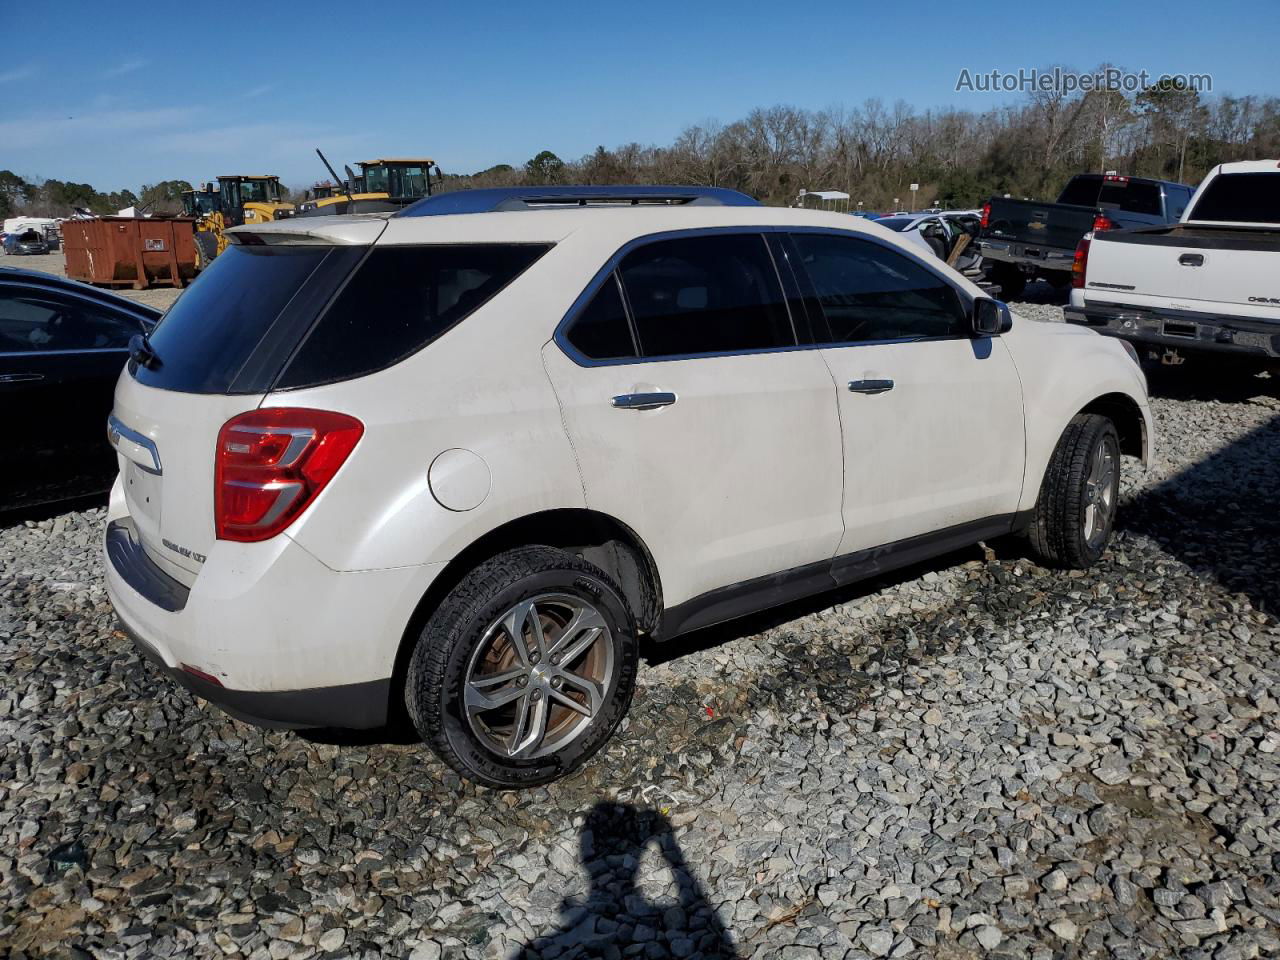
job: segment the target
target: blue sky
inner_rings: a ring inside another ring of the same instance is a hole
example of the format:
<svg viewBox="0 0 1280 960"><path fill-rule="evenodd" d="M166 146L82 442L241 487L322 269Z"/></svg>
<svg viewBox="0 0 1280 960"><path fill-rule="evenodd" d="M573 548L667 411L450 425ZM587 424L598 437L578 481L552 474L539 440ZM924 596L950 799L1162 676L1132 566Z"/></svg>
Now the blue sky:
<svg viewBox="0 0 1280 960"><path fill-rule="evenodd" d="M690 122L736 120L754 107L785 103L812 109L902 98L918 107L953 105L980 110L1015 99L1009 94L956 93L960 69L1009 71L1060 64L1084 70L1107 60L1137 71L1212 73L1215 93L1280 94L1275 45L1280 33L1280 2L1272 0L1074 3L1044 6L1031 2L818 2L806 4L648 0L608 10L574 0L557 5L515 4L282 2L235 6L72 3L11 3L0 16L6 41L0 71L0 168L114 189L174 178L198 181L225 172L271 172L300 187L324 175L312 149L319 145L336 165L381 155L432 155L447 172L470 172L501 162L518 164L546 148L566 159L625 142L667 143ZM375 11L362 28L361 10Z"/></svg>

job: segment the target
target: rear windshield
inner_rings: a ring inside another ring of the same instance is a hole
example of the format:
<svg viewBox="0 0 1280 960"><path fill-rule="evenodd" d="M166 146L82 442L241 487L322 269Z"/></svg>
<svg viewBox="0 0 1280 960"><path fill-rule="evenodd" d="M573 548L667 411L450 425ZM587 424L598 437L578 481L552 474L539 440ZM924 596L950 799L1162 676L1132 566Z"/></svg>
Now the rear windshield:
<svg viewBox="0 0 1280 960"><path fill-rule="evenodd" d="M1130 180L1106 180L1100 175L1084 175L1075 177L1069 182L1058 199L1059 203L1119 210L1127 212L1159 216L1161 212L1160 186L1156 183Z"/></svg>
<svg viewBox="0 0 1280 960"><path fill-rule="evenodd" d="M313 283L340 282L363 251L359 248L337 248L322 246L244 246L232 244L189 287L164 316L148 338L159 362L149 367L129 365L134 377L140 384L179 392L202 393L262 392L279 370L279 362L247 383L237 383L246 366L261 367L260 346L290 304L313 277Z"/></svg>
<svg viewBox="0 0 1280 960"><path fill-rule="evenodd" d="M1244 173L1220 175L1210 182L1192 210L1188 220L1280 224L1280 169L1275 173Z"/></svg>

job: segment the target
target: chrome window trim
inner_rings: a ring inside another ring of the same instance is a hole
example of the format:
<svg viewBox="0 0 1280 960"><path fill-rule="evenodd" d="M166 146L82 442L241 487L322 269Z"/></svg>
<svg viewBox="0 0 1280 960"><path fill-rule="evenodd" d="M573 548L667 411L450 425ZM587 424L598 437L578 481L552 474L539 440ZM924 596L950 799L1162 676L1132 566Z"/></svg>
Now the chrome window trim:
<svg viewBox="0 0 1280 960"><path fill-rule="evenodd" d="M964 309L971 310L976 297L952 278L936 270L921 256L912 251L906 251L869 233L835 228L766 224L669 230L637 236L626 242L605 262L575 299L557 325L551 338L563 353L578 366L588 368L793 352L800 350L840 349L845 347L973 339L970 335L922 338L912 337L870 341L845 341L822 343L800 343L790 303L786 301L786 287L771 249L765 244L781 287L796 343L792 345L744 350L643 357L592 359L585 356L569 341L567 334L573 323L609 277L617 271L622 259L634 249L663 240L697 236L735 234L819 234L866 241L917 262L925 269L957 291ZM625 288L619 277L619 284L625 300Z"/></svg>

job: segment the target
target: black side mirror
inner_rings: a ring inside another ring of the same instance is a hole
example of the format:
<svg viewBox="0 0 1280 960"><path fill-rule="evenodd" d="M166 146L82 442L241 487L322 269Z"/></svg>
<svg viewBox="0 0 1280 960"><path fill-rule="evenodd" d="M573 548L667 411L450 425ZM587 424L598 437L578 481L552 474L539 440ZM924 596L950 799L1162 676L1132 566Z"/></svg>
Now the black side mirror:
<svg viewBox="0 0 1280 960"><path fill-rule="evenodd" d="M1012 315L1006 304L993 298L983 297L974 300L971 316L971 331L975 337L994 337L1009 331L1012 326Z"/></svg>

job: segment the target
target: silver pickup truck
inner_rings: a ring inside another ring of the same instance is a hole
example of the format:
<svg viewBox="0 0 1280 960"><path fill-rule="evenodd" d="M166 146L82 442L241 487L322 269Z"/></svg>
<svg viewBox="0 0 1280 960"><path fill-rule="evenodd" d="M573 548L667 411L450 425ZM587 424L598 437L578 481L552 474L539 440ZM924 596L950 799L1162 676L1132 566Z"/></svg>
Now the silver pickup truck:
<svg viewBox="0 0 1280 960"><path fill-rule="evenodd" d="M1234 357L1250 366L1280 368L1280 161L1272 159L1221 164L1209 173L1196 192L1181 221L1175 225L1095 233L1082 239L1076 254L1066 319L1136 343L1149 359L1177 365L1190 356Z"/></svg>

